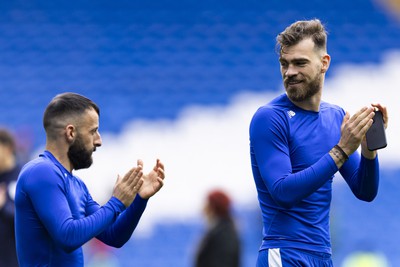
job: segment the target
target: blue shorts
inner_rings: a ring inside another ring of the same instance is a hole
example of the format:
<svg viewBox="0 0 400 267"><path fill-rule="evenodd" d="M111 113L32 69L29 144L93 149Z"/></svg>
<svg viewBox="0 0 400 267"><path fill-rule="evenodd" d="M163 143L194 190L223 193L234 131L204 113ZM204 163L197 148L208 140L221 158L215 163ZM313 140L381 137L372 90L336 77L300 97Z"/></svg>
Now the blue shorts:
<svg viewBox="0 0 400 267"><path fill-rule="evenodd" d="M290 248L275 248L273 249L268 249L260 251L258 255L257 263L256 267L333 267L332 259L330 254L326 253L310 251L303 250Z"/></svg>

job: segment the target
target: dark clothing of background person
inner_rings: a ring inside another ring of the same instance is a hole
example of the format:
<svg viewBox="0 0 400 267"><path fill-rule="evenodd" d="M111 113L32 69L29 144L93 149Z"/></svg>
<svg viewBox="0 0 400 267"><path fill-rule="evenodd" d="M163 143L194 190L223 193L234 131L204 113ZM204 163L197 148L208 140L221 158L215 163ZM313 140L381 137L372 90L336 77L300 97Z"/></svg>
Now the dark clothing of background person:
<svg viewBox="0 0 400 267"><path fill-rule="evenodd" d="M8 194L9 191L14 190L15 183L17 179L20 170L20 166L13 167L13 169L0 174L0 186L4 186L7 191L7 196L6 201L4 205L0 210L0 267L18 267L18 263L16 253L15 239L14 222L14 202L13 197Z"/></svg>
<svg viewBox="0 0 400 267"><path fill-rule="evenodd" d="M221 219L212 227L208 231L203 238L200 244L196 260L196 267L240 267L240 243L238 235L233 222L231 219Z"/></svg>
<svg viewBox="0 0 400 267"><path fill-rule="evenodd" d="M232 206L232 202L229 195L221 189L215 189L208 193L204 204L203 213L207 223L207 229L202 238L202 239L197 248L197 253L195 259L195 267L239 267L241 259L240 239L239 234L236 228L231 208Z"/></svg>

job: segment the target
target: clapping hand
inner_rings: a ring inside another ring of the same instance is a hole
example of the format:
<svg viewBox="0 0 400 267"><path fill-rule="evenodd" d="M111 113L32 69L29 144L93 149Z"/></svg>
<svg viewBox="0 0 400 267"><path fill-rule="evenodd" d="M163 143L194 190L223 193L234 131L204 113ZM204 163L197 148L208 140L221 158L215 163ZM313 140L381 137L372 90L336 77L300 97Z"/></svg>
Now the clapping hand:
<svg viewBox="0 0 400 267"><path fill-rule="evenodd" d="M157 160L155 165L153 168L147 175L143 174L142 179L143 179L143 183L140 188L138 194L139 192L140 197L144 199L147 199L151 197L160 190L164 183L165 174L164 171L164 166L162 162L158 159ZM143 162L139 159L139 165L143 166Z"/></svg>
<svg viewBox="0 0 400 267"><path fill-rule="evenodd" d="M118 175L117 181L114 187L113 194L118 199L127 207L132 203L136 195L139 191L144 182L143 177L142 167L142 162L138 160L138 165L127 172L123 178Z"/></svg>

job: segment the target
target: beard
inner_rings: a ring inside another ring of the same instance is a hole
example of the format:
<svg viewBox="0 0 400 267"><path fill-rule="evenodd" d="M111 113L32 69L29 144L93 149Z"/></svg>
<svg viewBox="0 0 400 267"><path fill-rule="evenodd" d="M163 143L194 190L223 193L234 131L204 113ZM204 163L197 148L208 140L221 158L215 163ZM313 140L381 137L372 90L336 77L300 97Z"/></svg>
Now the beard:
<svg viewBox="0 0 400 267"><path fill-rule="evenodd" d="M89 150L85 148L84 144L81 137L80 136L76 136L78 137L74 141L69 148L68 153L68 157L73 167L73 169L77 170L87 168L91 166L93 162L92 155L93 150Z"/></svg>
<svg viewBox="0 0 400 267"><path fill-rule="evenodd" d="M290 82L298 80L295 78L297 77L290 77L285 80L284 84L287 94L289 98L290 99L295 102L301 102L306 100L309 99L320 91L321 87L321 79L322 75L318 73L316 75L311 81L307 82L306 81L299 84L293 86L289 85Z"/></svg>

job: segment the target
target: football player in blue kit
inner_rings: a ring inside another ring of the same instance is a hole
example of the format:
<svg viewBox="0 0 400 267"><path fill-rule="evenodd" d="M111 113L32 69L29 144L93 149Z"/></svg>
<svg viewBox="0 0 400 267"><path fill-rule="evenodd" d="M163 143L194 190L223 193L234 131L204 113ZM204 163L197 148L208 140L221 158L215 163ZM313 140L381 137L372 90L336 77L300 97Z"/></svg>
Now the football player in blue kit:
<svg viewBox="0 0 400 267"><path fill-rule="evenodd" d="M333 180L335 173L339 171L356 197L364 201L371 201L377 196L379 180L379 166L377 152L367 150L365 135L373 122L374 112L377 108L382 112L386 129L388 121L388 116L386 107L378 103L363 107L352 116L339 106L322 101L322 92L325 76L330 64L331 59L327 52L327 34L323 25L317 18L312 20L295 22L277 36L277 44L281 73L286 92L258 109L251 120L249 132L250 136L250 149L252 169L263 219L263 238L257 261L257 267L324 266L332 266L329 226L329 217ZM361 153L357 150L361 145Z"/></svg>

